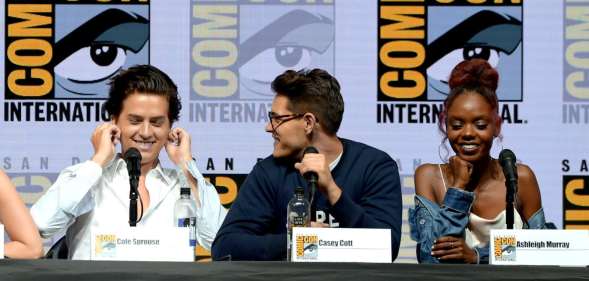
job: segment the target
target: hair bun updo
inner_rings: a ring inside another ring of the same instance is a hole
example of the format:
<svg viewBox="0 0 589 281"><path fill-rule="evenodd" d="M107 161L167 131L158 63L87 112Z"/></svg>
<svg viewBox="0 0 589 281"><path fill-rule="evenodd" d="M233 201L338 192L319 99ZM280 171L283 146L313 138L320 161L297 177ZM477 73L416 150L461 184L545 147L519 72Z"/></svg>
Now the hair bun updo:
<svg viewBox="0 0 589 281"><path fill-rule="evenodd" d="M472 59L463 61L454 67L450 75L449 84L450 89L461 87L465 89L475 89L483 87L495 92L497 88L499 75L497 71L484 59Z"/></svg>

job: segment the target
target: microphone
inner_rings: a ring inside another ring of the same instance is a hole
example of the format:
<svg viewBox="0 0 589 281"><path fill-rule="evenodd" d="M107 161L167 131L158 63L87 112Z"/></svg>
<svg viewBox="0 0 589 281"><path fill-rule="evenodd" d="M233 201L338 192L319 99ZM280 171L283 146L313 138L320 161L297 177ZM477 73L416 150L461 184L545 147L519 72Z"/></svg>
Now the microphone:
<svg viewBox="0 0 589 281"><path fill-rule="evenodd" d="M514 219L514 206L513 206L515 195L517 191L518 178L516 162L516 156L511 150L507 149L503 149L500 153L499 158L499 162L502 168L505 177L506 193L506 212L507 216L506 221L507 229L513 229Z"/></svg>
<svg viewBox="0 0 589 281"><path fill-rule="evenodd" d="M317 173L313 171L309 171L309 172L304 173L303 177L307 180L307 183L310 189L310 198L309 202L311 206L311 214L312 222L316 220L315 214L316 210L314 202L314 197L317 189L318 175ZM303 155L310 153L319 153L317 149L313 146L309 146L304 149Z"/></svg>
<svg viewBox="0 0 589 281"><path fill-rule="evenodd" d="M130 192L129 199L130 197L129 214L129 225L132 227L136 226L137 220L137 209L138 187L139 178L141 174L141 160L142 158L140 152L136 148L132 147L125 152L124 157L127 167L130 183Z"/></svg>
<svg viewBox="0 0 589 281"><path fill-rule="evenodd" d="M136 148L132 147L125 152L124 157L125 161L127 165L127 169L130 176L140 176L141 172L140 166L141 164L142 157L140 153Z"/></svg>

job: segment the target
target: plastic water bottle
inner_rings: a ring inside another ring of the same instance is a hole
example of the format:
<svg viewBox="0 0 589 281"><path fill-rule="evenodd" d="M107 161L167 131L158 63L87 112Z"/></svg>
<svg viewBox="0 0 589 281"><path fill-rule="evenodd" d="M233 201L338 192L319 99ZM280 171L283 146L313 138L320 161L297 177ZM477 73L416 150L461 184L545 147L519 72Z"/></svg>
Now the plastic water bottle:
<svg viewBox="0 0 589 281"><path fill-rule="evenodd" d="M293 198L289 202L287 208L287 260L290 261L292 257L291 258L292 236L292 227L310 227L310 205L309 201L305 197L304 187L296 187Z"/></svg>
<svg viewBox="0 0 589 281"><path fill-rule="evenodd" d="M174 209L174 225L178 227L188 227L190 230L190 238L189 242L191 247L196 247L196 205L194 201L191 196L190 187L182 187L180 190L180 198L176 201Z"/></svg>

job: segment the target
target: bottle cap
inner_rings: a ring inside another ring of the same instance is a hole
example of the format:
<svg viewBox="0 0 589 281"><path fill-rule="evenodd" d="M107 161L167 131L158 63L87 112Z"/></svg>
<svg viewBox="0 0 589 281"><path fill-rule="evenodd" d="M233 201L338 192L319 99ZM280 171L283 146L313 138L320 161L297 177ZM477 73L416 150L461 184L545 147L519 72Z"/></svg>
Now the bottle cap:
<svg viewBox="0 0 589 281"><path fill-rule="evenodd" d="M180 190L180 194L183 195L190 195L191 191L190 193L190 188L188 187L182 187Z"/></svg>
<svg viewBox="0 0 589 281"><path fill-rule="evenodd" d="M304 194L304 187L298 186L296 187L295 188L295 194Z"/></svg>

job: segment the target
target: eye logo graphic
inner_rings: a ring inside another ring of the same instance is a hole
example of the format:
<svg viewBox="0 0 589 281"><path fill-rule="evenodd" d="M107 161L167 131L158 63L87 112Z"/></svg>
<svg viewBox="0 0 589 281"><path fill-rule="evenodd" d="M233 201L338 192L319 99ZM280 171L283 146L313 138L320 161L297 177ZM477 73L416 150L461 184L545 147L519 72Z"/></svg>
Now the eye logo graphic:
<svg viewBox="0 0 589 281"><path fill-rule="evenodd" d="M500 80L497 92L500 101L522 101L521 80L521 67L522 57L521 53L522 23L517 17L522 10L518 8L484 9L480 10L475 8L448 8L436 7L428 9L428 37L434 40L427 45L427 56L425 62L427 69L427 79L428 83L427 100L444 100L449 92L448 81L451 71L459 62L475 58L487 60L491 66L497 69L500 74ZM456 19L462 20L455 24ZM447 29L443 28L451 26Z"/></svg>
<svg viewBox="0 0 589 281"><path fill-rule="evenodd" d="M497 69L500 75L499 87L497 93L500 101L522 101L522 5L492 6L443 5L407 6L385 5L381 3L379 15L379 86L378 101L442 101L449 94L448 79L453 68L461 61L476 58L484 59Z"/></svg>
<svg viewBox="0 0 589 281"><path fill-rule="evenodd" d="M452 1L430 0L417 4L412 1L398 1L390 2L379 1L378 20L378 62L377 66L378 84L376 111L378 123L436 124L443 107L442 101L446 99L450 91L448 81L451 72L456 65L462 61L476 58L485 60L499 72L499 80L497 94L499 101L512 103L501 103L499 110L500 115L504 122L511 124L524 124L528 122L519 113L519 103L523 101L523 27L523 6L520 0L502 1L477 1L476 5L468 1Z"/></svg>
<svg viewBox="0 0 589 281"><path fill-rule="evenodd" d="M122 70L136 64L149 64L149 0L129 0L113 4L100 0L57 0L41 3L31 0L7 0L5 18L6 25L5 42L6 49L3 118L3 122L97 122L110 120L102 102L108 97L110 79Z"/></svg>
<svg viewBox="0 0 589 281"><path fill-rule="evenodd" d="M149 2L145 0L128 1L123 4L105 4L100 1L85 1L83 5L71 1L57 0L50 4L39 4L34 2L8 0L7 5L6 21L8 31L5 40L7 51L5 63L6 87L5 100L35 99L44 100L92 99L97 100L106 99L108 95L108 80L121 70L135 64L149 64L149 47L147 43L149 35Z"/></svg>
<svg viewBox="0 0 589 281"><path fill-rule="evenodd" d="M56 21L55 68L55 98L78 99L84 98L103 99L108 98L108 81L121 70L136 64L148 64L148 48L147 44L149 33L148 8L140 6L135 8L127 7L123 10L119 8L110 8L65 5L57 7L56 14L69 15L60 21Z"/></svg>
<svg viewBox="0 0 589 281"><path fill-rule="evenodd" d="M313 4L293 4L283 3L261 4L256 1L239 1L234 5L195 0L192 7L191 32L191 100L221 100L268 101L275 95L271 90L270 84L275 77L288 69L323 68L330 72L334 72L334 10L333 1L317 1Z"/></svg>
<svg viewBox="0 0 589 281"><path fill-rule="evenodd" d="M240 76L241 94L242 98L274 97L270 89L270 84L274 77L288 69L298 69L313 67L318 64L331 69L333 65L328 63L332 57L324 58L329 54L328 49L332 46L334 25L333 21L325 16L312 14L306 11L297 9L288 12L252 35L240 45L241 52L238 64ZM263 45L258 42L265 42Z"/></svg>

